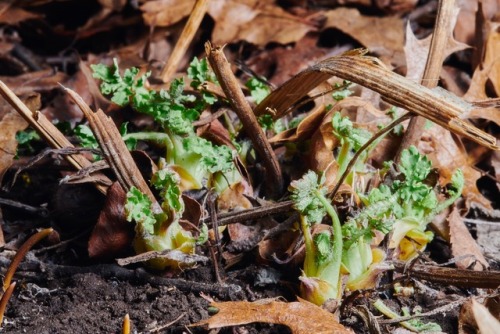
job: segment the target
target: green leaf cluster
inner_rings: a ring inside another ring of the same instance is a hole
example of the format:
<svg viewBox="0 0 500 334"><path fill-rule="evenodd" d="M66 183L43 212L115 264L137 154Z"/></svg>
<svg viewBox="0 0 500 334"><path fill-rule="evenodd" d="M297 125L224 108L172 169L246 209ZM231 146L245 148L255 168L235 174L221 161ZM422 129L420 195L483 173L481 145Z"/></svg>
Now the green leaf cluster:
<svg viewBox="0 0 500 334"><path fill-rule="evenodd" d="M146 85L149 73L140 76L137 68L126 69L121 76L116 59L111 67L100 64L92 66L95 77L101 80L101 89L104 94L111 95L114 102L123 106L129 104L136 110L150 116L163 127L165 134L156 136L164 141L167 151L166 158L168 163L178 166L182 178L187 180L181 183L184 189L200 189L203 185L212 186L206 182L216 176L212 174L230 174L225 178L230 182L237 182L240 178L239 173L235 173L234 154L228 146L217 146L206 140L196 136L192 123L200 117L199 111L207 104L197 102L195 96L184 92L184 79L176 79L172 81L168 90L155 91L148 89ZM200 61L195 58L187 71L195 84L216 79L209 69L206 59ZM135 137L153 139L151 132L148 136L141 136L138 132ZM219 181L218 186L219 191L223 190L224 186ZM127 138L132 139L134 136L128 134Z"/></svg>

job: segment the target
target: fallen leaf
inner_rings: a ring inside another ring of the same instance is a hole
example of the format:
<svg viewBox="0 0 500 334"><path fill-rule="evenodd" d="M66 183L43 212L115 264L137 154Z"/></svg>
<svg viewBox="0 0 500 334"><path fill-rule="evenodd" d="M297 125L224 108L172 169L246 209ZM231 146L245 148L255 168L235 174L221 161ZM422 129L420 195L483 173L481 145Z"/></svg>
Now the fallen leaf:
<svg viewBox="0 0 500 334"><path fill-rule="evenodd" d="M260 300L253 302L242 301L230 302L218 302L212 301L211 306L218 309L218 313L210 318L191 325L196 326L208 325L208 329L247 324L257 322L271 323L284 325L289 327L293 334L307 334L311 333L320 334L333 334L354 333L336 321L333 315L324 309L302 299L298 298L299 302L292 302L288 303L274 300Z"/></svg>
<svg viewBox="0 0 500 334"><path fill-rule="evenodd" d="M450 240L452 253L455 258L460 258L466 256L466 258L457 261L456 266L461 269L467 269L474 263L473 269L477 271L481 271L489 267L488 263L484 257L478 245L471 235L464 223L463 218L460 214L458 209L455 206L448 217Z"/></svg>
<svg viewBox="0 0 500 334"><path fill-rule="evenodd" d="M31 12L25 10L21 8L15 6L8 2L12 2L13 1L7 1L1 5L0 10L0 23L10 25L16 25L24 21L31 19L38 19L42 17L41 15Z"/></svg>
<svg viewBox="0 0 500 334"><path fill-rule="evenodd" d="M124 205L126 195L119 183L115 182L109 189L107 194L106 201L95 226L88 241L88 252L90 257L112 259L118 255L123 254L124 250L131 246L134 235L134 226L125 220Z"/></svg>
<svg viewBox="0 0 500 334"><path fill-rule="evenodd" d="M328 11L324 14L327 20L323 28L335 28L350 36L375 53L379 55L390 56L394 56L394 52L403 52L404 35L403 22L402 17L394 16L369 16L361 14L358 9L352 8L341 7L334 10Z"/></svg>
<svg viewBox="0 0 500 334"><path fill-rule="evenodd" d="M16 133L20 131L24 130L28 127L28 123L20 116L18 112L10 107L3 99L0 103L0 179L0 183L8 168L12 165L17 149L18 143L16 139ZM30 111L35 111L40 107L41 103L40 94L33 93L20 99L32 110ZM3 111L8 110L7 113Z"/></svg>
<svg viewBox="0 0 500 334"><path fill-rule="evenodd" d="M431 42L432 35L420 40L416 38L408 22L406 29L406 42L404 48L407 67L407 72L406 77L416 82L420 82L426 65ZM458 42L452 37L450 37L447 42L446 48L444 54L444 59L456 52L464 50L471 47L463 43ZM459 9L460 8L455 7L454 17L451 20L450 26L455 26Z"/></svg>
<svg viewBox="0 0 500 334"><path fill-rule="evenodd" d="M309 31L316 29L314 25L302 17L294 16L275 4L273 0L211 0L207 12L215 20L215 26L212 35L212 42L219 45L236 42L242 40L261 46L274 42L285 44L299 40ZM143 12L145 23L152 26L169 26L178 22L190 13L194 5L195 0L156 0L145 2L140 8Z"/></svg>
<svg viewBox="0 0 500 334"><path fill-rule="evenodd" d="M461 169L464 175L465 183L462 194L466 201L466 207L469 208L472 204L481 206L487 210L491 210L491 202L483 196L477 187L476 181L481 177L481 173L474 168L474 164L467 153L463 144L458 138L454 138L450 132L444 130L436 125L434 125L424 133L423 140L419 141L419 151L428 155L432 162L434 167L439 169L441 183L445 184L450 182L452 174L457 168Z"/></svg>
<svg viewBox="0 0 500 334"><path fill-rule="evenodd" d="M473 298L472 305L472 311L476 322L478 327L481 334L495 334L500 333L500 321L491 314L486 307L479 303Z"/></svg>

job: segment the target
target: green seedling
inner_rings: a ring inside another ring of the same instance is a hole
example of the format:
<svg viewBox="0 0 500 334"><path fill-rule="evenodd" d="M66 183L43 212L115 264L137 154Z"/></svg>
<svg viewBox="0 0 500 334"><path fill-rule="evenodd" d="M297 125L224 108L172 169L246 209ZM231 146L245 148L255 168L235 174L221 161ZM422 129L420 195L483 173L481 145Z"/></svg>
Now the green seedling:
<svg viewBox="0 0 500 334"><path fill-rule="evenodd" d="M241 176L234 164L236 153L228 147L215 145L205 139L198 137L195 133L192 123L199 118L200 111L206 105L202 102L197 101L195 96L184 93L184 84L182 79L177 79L172 82L168 91L162 90L158 92L147 88L146 83L149 73L139 76L139 70L135 68L126 69L121 76L116 59L113 66L108 67L101 64L92 66L94 77L101 80L101 91L105 94L111 96L111 100L121 106L130 105L137 111L151 116L163 129L162 133L154 132L127 134L124 139L131 140L146 139L163 142L166 148L166 161L181 177L181 190L198 189L204 187L213 188L220 193L229 186L240 181ZM191 76L200 82L208 78L206 61L193 63L190 67Z"/></svg>
<svg viewBox="0 0 500 334"><path fill-rule="evenodd" d="M323 187L324 177L319 178L316 173L309 171L300 179L292 182L289 188L295 209L300 213L301 221L301 227L304 237L306 251L303 274L300 278L301 282L301 291L304 298L318 305L322 304L329 299L339 299L341 292L340 282L343 242L341 225L337 213L325 195L327 190ZM321 222L326 213L331 219L333 231L327 230L313 236L311 229L313 225Z"/></svg>
<svg viewBox="0 0 500 334"><path fill-rule="evenodd" d="M447 198L441 201L438 200L438 190L427 184L427 179L430 175L432 168L430 160L426 157L420 154L414 146L402 152L400 163L397 167L400 174L390 185L383 184L379 187L374 189L366 196L360 196L365 205L365 209L352 219L359 225L366 221L371 221L377 224L392 225L392 233L389 244L390 249L399 247L400 259L406 260L416 255L417 251L423 249L427 243L431 241L433 237L432 233L426 230L428 223L440 212L452 204L461 194L464 184L464 178L461 170L455 171L446 190Z"/></svg>
<svg viewBox="0 0 500 334"><path fill-rule="evenodd" d="M332 120L333 133L340 143L340 147L336 159L339 166L338 175L342 175L345 171L349 163L353 156L354 152L358 151L369 139L371 137L371 133L362 129L355 128L349 118L341 116L338 112L333 115ZM362 171L364 168L364 164L369 151L365 151L356 164L354 168L357 171ZM347 183L352 185L353 179L352 171L346 179Z"/></svg>

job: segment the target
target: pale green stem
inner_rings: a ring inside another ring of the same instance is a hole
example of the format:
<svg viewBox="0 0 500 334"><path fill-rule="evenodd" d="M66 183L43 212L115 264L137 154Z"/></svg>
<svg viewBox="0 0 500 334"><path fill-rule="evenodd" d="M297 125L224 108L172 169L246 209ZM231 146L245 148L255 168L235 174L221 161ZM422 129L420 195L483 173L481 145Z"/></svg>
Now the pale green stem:
<svg viewBox="0 0 500 334"><path fill-rule="evenodd" d="M386 316L391 319L397 319L402 317L396 313L386 306L381 299L377 299L374 303L373 305L378 311ZM421 330L413 326L409 323L405 321L403 321L399 323L404 327L412 331L416 332L420 332Z"/></svg>
<svg viewBox="0 0 500 334"><path fill-rule="evenodd" d="M301 223L301 227L304 238L304 241L306 250L304 264L304 272L307 277L315 277L317 273L315 262L316 254L310 229L308 222L306 217L301 215L300 217Z"/></svg>
<svg viewBox="0 0 500 334"><path fill-rule="evenodd" d="M123 140L132 139L149 141L153 141L157 142L162 143L169 139L168 135L164 133L154 132L136 132L138 133L133 133L127 134L123 136Z"/></svg>
<svg viewBox="0 0 500 334"><path fill-rule="evenodd" d="M340 276L340 272L342 259L343 243L341 224L337 214L334 208L326 197L318 191L316 191L316 196L321 202L326 210L328 214L331 218L334 235L334 240L332 254L333 252L332 259L322 270L321 273L318 274L319 278L323 279L329 282L334 286L338 288L338 284Z"/></svg>

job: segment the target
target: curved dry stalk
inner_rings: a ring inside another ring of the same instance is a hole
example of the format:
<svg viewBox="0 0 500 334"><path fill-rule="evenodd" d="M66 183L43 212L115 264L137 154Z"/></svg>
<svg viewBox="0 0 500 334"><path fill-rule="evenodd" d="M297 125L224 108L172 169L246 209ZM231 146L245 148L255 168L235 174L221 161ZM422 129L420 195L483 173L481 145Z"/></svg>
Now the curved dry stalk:
<svg viewBox="0 0 500 334"><path fill-rule="evenodd" d="M245 131L250 138L257 152L262 159L267 172L266 175L268 190L275 195L281 195L284 183L280 165L272 148L257 120L240 87L223 52L223 47L214 47L207 41L205 48L208 60L227 98L241 122Z"/></svg>
<svg viewBox="0 0 500 334"><path fill-rule="evenodd" d="M377 58L365 56L366 51L360 50L352 50L341 55L329 58L301 72L274 91L253 110L258 115L266 114L269 109L274 111L274 119L281 118L287 109L314 88L324 81L334 76L356 83L379 93L390 103L426 118L436 123L454 133L463 136L488 148L498 150L500 147L496 145L496 138L480 130L476 127L462 119L462 113L474 106L442 89L430 89L414 82L387 69Z"/></svg>
<svg viewBox="0 0 500 334"><path fill-rule="evenodd" d="M15 282L11 284L10 284L3 294L0 300L0 329L3 322L3 319L7 304L13 292L16 285L16 282Z"/></svg>
<svg viewBox="0 0 500 334"><path fill-rule="evenodd" d="M3 290L6 294L7 289L11 287L11 281L16 270L22 260L28 251L38 242L46 237L53 232L53 228L48 228L40 231L30 237L19 249L13 259L4 277Z"/></svg>

